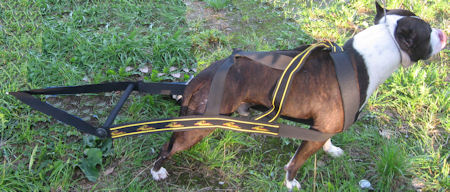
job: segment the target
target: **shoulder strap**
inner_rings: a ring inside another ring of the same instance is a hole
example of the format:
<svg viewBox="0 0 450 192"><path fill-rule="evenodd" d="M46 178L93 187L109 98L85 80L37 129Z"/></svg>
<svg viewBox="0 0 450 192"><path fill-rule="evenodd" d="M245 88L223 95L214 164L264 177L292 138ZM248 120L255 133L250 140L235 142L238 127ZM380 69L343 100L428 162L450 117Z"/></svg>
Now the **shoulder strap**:
<svg viewBox="0 0 450 192"><path fill-rule="evenodd" d="M245 57L272 68L280 70L284 70L293 58L282 54L267 52L244 52L242 51L235 55L236 59L238 57Z"/></svg>

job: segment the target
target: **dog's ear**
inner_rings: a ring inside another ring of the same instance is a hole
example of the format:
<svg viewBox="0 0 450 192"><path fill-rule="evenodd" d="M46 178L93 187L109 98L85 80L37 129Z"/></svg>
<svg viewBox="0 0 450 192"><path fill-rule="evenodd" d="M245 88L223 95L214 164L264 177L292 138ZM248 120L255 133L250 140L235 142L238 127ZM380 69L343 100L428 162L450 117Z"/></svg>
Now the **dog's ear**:
<svg viewBox="0 0 450 192"><path fill-rule="evenodd" d="M397 30L396 28L395 36L397 40L398 43L402 49L410 49L413 45L416 34L414 30L412 29L407 25L398 25Z"/></svg>
<svg viewBox="0 0 450 192"><path fill-rule="evenodd" d="M375 1L376 7L377 15L382 14L384 13L384 9L383 8L378 2L379 1Z"/></svg>
<svg viewBox="0 0 450 192"><path fill-rule="evenodd" d="M379 20L384 16L384 8L377 2L379 1L375 1L376 9L376 15L374 21L375 24L379 24ZM389 9L386 9L386 13L388 10Z"/></svg>
<svg viewBox="0 0 450 192"><path fill-rule="evenodd" d="M417 62L418 60L422 60L426 59L431 55L432 49L430 43L430 35L432 30L428 23L420 19L413 17L405 17L397 21L397 26L394 33L394 36L400 48L404 51L409 55L412 62Z"/></svg>

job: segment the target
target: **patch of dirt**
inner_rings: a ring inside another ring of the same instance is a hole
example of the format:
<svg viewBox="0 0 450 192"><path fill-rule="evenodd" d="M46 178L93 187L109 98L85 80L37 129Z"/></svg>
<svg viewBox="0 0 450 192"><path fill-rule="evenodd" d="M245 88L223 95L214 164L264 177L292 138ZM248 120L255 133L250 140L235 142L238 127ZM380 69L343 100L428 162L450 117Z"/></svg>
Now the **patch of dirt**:
<svg viewBox="0 0 450 192"><path fill-rule="evenodd" d="M167 168L171 170L171 174L172 176L168 178L168 183L171 183L180 185L184 185L185 183L189 183L197 188L199 188L198 191L234 191L230 187L238 187L237 184L231 181L227 181L225 173L220 169L212 169L203 163L189 158L189 163L181 165L177 165L177 163L173 161L166 161Z"/></svg>
<svg viewBox="0 0 450 192"><path fill-rule="evenodd" d="M189 0L184 0L187 7L186 18L188 23L194 23L203 22L202 26L206 28L216 29L223 32L228 33L232 32L231 24L231 20L227 15L228 11L224 10L215 11L215 10L207 6L206 2L201 1Z"/></svg>

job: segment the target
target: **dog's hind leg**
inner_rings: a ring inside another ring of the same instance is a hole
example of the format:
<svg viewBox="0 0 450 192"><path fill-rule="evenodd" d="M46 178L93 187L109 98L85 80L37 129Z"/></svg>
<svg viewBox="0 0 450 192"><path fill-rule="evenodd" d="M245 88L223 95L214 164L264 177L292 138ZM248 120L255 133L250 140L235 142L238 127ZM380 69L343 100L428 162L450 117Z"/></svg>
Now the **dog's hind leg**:
<svg viewBox="0 0 450 192"><path fill-rule="evenodd" d="M190 148L212 132L214 128L212 129L199 129L187 131L178 132L174 132L170 140L163 146L157 159L154 163L151 173L154 180L159 180L167 178L168 174L165 168L162 167L164 161L169 158L176 153ZM202 114L205 111L206 107L208 91L209 90L202 88L210 85L199 82L200 83L193 82L195 83L188 87L186 92L191 94L185 94L180 113L180 115Z"/></svg>
<svg viewBox="0 0 450 192"><path fill-rule="evenodd" d="M190 148L194 145L200 141L206 136L210 134L215 129L204 129L200 130L196 130L179 132L174 132L169 142L164 145L160 153L151 170L152 175L154 180L161 180L167 178L168 174L166 170L162 165L165 160L169 158L177 152L185 150Z"/></svg>
<svg viewBox="0 0 450 192"><path fill-rule="evenodd" d="M328 154L333 157L339 157L343 155L344 153L344 151L339 147L334 146L331 141L331 138L326 141L326 142L323 146L323 150Z"/></svg>

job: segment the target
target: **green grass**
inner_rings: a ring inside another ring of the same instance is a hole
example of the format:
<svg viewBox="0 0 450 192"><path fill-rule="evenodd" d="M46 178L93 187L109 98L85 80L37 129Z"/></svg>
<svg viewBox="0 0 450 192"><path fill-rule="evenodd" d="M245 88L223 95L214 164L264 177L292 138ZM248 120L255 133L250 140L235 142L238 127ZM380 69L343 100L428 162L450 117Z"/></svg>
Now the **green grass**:
<svg viewBox="0 0 450 192"><path fill-rule="evenodd" d="M210 7L214 9L215 10L220 10L225 8L229 5L230 1L228 0L203 0L207 3L208 7Z"/></svg>
<svg viewBox="0 0 450 192"><path fill-rule="evenodd" d="M192 191L224 189L234 191L283 191L284 167L301 141L293 139L268 137L218 130L191 149L174 156L165 166L171 175L166 181L152 181L149 170L160 148L170 138L170 133L123 138L115 141L113 147L109 141L81 134L74 129L30 108L4 93L13 91L52 86L75 85L121 80L184 81L198 69L203 69L211 62L229 56L233 47L259 51L292 48L321 39L331 39L341 44L355 33L372 24L374 9L373 0L322 1L253 0L249 1L206 1L210 7L216 2L224 18L215 19L229 23L231 31L223 31L209 27L204 21L187 21L185 17L187 6L180 0L161 1L116 0L110 1L5 0L0 2L0 119L0 191ZM333 159L321 151L307 161L296 177L302 184L303 191L359 191L358 182L362 179L368 179L377 191L413 191L417 181L422 182L422 191L444 191L450 188L448 159L449 153L447 142L450 130L449 117L450 111L448 77L449 50L444 50L437 56L406 69L400 69L380 87L370 99L361 118L351 129L334 137L332 141L346 152L343 157ZM90 121L97 125L104 121L113 104L121 97L117 92L86 96L66 96L59 98L47 98L47 101ZM180 107L163 96L132 94L115 123L127 122L176 116ZM446 25L450 6L446 1L393 0L387 2L389 8L408 7L435 27L450 33ZM93 166L99 171L95 182L89 181L80 167ZM379 134L381 130L392 134L389 140ZM173 73L182 73L181 78L173 77ZM316 181L313 175L316 163Z"/></svg>
<svg viewBox="0 0 450 192"><path fill-rule="evenodd" d="M396 180L394 179L404 175L403 171L404 172L408 166L408 163L406 159L406 155L404 151L399 148L396 144L392 142L384 145L379 155L379 160L376 162L377 172L381 179L379 180L377 188L387 191L394 187Z"/></svg>

